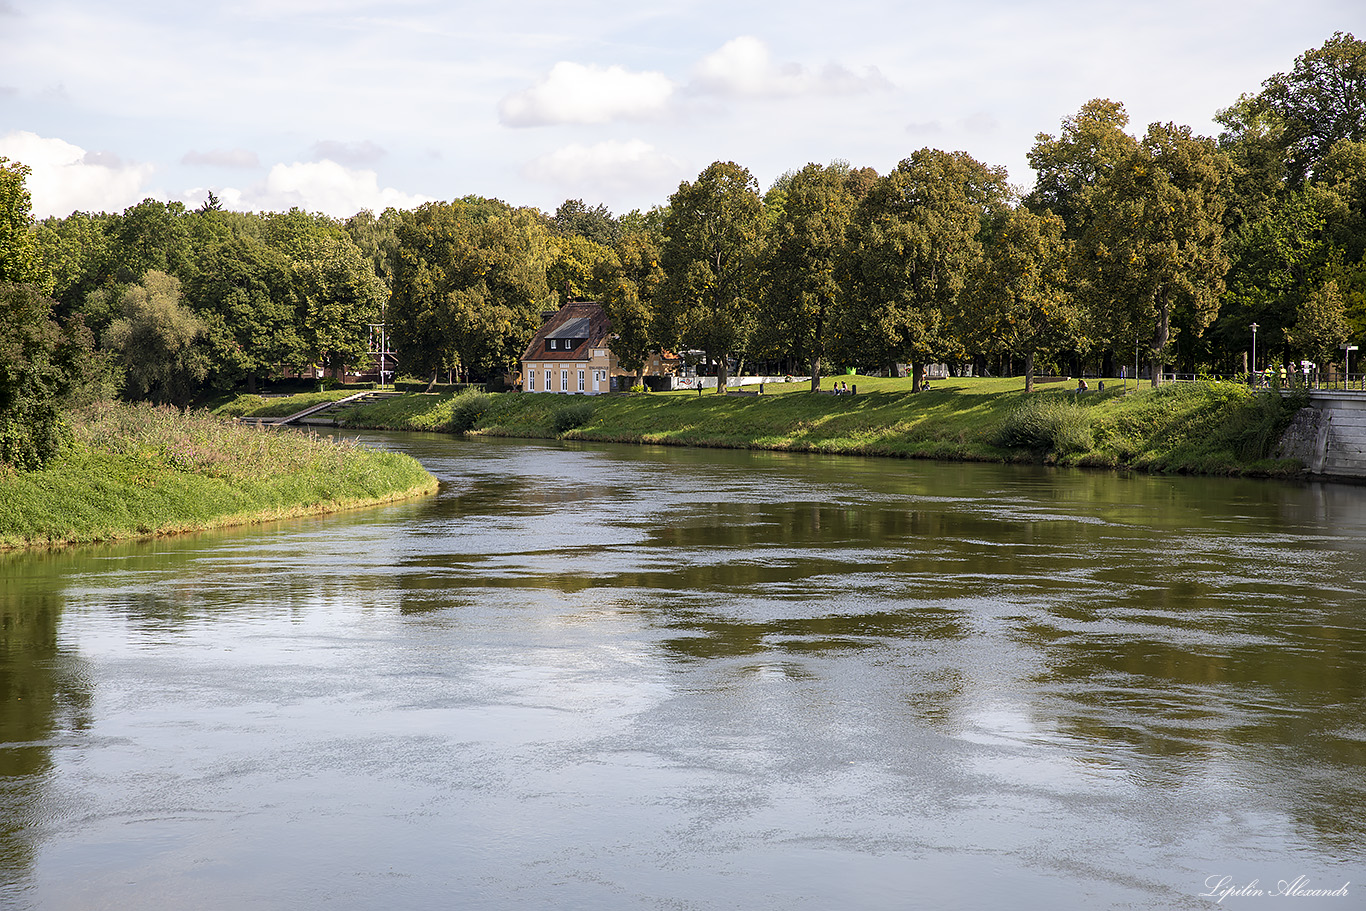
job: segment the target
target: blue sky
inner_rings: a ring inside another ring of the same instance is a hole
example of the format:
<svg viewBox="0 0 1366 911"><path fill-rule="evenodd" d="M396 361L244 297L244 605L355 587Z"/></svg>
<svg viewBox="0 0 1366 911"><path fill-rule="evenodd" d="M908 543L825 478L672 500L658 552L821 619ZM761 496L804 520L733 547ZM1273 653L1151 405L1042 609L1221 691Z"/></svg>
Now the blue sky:
<svg viewBox="0 0 1366 911"><path fill-rule="evenodd" d="M793 2L761 5L709 0L640 3L505 1L241 0L229 3L140 0L0 0L0 155L29 165L35 215L120 210L148 196L198 205L210 188L232 209L279 210L295 205L336 216L477 194L552 211L568 197L607 205L615 214L657 204L714 160L733 160L749 168L765 189L784 171L840 158L884 173L914 150L927 146L968 152L988 164L1006 166L1016 185L1033 183L1026 156L1038 132L1050 132L1091 97L1123 101L1136 134L1153 121L1174 121L1212 135L1212 115L1340 30L1366 37L1366 7L1359 0L1110 2L965 0L949 3Z"/></svg>

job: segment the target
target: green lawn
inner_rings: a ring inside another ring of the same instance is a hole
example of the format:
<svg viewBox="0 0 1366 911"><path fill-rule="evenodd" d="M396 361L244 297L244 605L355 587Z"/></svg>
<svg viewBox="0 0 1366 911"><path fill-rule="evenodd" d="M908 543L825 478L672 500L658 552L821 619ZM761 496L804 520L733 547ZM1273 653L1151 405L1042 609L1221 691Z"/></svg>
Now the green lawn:
<svg viewBox="0 0 1366 911"><path fill-rule="evenodd" d="M952 378L933 382L929 390L912 394L909 380L847 375L838 379L857 387L858 395L810 394L808 380L765 385L763 396L689 391L587 397L529 393L419 393L345 409L337 417L345 426L473 433L512 437L549 438L969 460L1034 461L1056 464L1222 474L1287 475L1300 470L1298 463L1274 458L1276 442L1301 402L1231 383L1173 383L1158 389L1110 378L1103 394L1090 379L1091 391L1078 394L1072 381L1037 383L1035 393L1025 394L1023 378Z"/></svg>
<svg viewBox="0 0 1366 911"><path fill-rule="evenodd" d="M110 540L195 530L340 509L434 492L437 483L418 463L405 455L376 451L302 433L236 425L203 413L106 404L76 416L73 441L65 453L41 471L0 473L0 547Z"/></svg>

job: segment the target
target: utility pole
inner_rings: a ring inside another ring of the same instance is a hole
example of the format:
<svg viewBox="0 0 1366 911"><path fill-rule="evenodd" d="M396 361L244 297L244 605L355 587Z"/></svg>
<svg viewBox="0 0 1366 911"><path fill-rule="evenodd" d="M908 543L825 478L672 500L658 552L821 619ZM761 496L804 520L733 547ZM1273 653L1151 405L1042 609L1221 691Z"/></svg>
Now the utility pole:
<svg viewBox="0 0 1366 911"><path fill-rule="evenodd" d="M385 379L387 371L387 358L388 354L387 341L387 328L384 322L376 324L368 324L371 334L371 350L375 351L375 334L379 334L379 382L380 386L386 385Z"/></svg>

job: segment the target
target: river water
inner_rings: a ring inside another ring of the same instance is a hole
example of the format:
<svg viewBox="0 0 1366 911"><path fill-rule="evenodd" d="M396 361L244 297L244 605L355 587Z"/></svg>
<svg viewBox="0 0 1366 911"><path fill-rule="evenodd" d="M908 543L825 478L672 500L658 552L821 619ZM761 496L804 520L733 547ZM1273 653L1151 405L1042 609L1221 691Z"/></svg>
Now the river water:
<svg viewBox="0 0 1366 911"><path fill-rule="evenodd" d="M1366 907L1366 488L740 452L486 441L395 434L365 438L416 455L444 482L429 500L216 534L0 559L0 907L23 909L950 909Z"/></svg>

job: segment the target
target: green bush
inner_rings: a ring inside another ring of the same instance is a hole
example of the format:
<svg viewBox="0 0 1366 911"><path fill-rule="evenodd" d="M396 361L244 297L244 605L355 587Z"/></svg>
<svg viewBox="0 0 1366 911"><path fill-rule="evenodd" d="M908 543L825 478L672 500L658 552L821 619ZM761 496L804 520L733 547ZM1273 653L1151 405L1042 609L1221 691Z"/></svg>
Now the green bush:
<svg viewBox="0 0 1366 911"><path fill-rule="evenodd" d="M552 419L555 432L561 434L585 424L592 418L594 408L592 403L584 401L567 405L556 410Z"/></svg>
<svg viewBox="0 0 1366 911"><path fill-rule="evenodd" d="M1065 455L1089 451L1094 444L1089 415L1086 409L1076 402L1054 395L1034 395L1008 415L996 433L994 441L997 445L1008 448L1022 448Z"/></svg>
<svg viewBox="0 0 1366 911"><path fill-rule="evenodd" d="M448 426L449 431L455 433L464 433L474 429L479 420L490 407L493 398L488 393L476 391L467 391L456 396L451 403L451 416Z"/></svg>
<svg viewBox="0 0 1366 911"><path fill-rule="evenodd" d="M0 283L0 462L24 471L39 469L58 454L70 436L63 412L99 385L100 361L93 352L92 335L78 316L60 323L53 317L56 303L29 285Z"/></svg>

